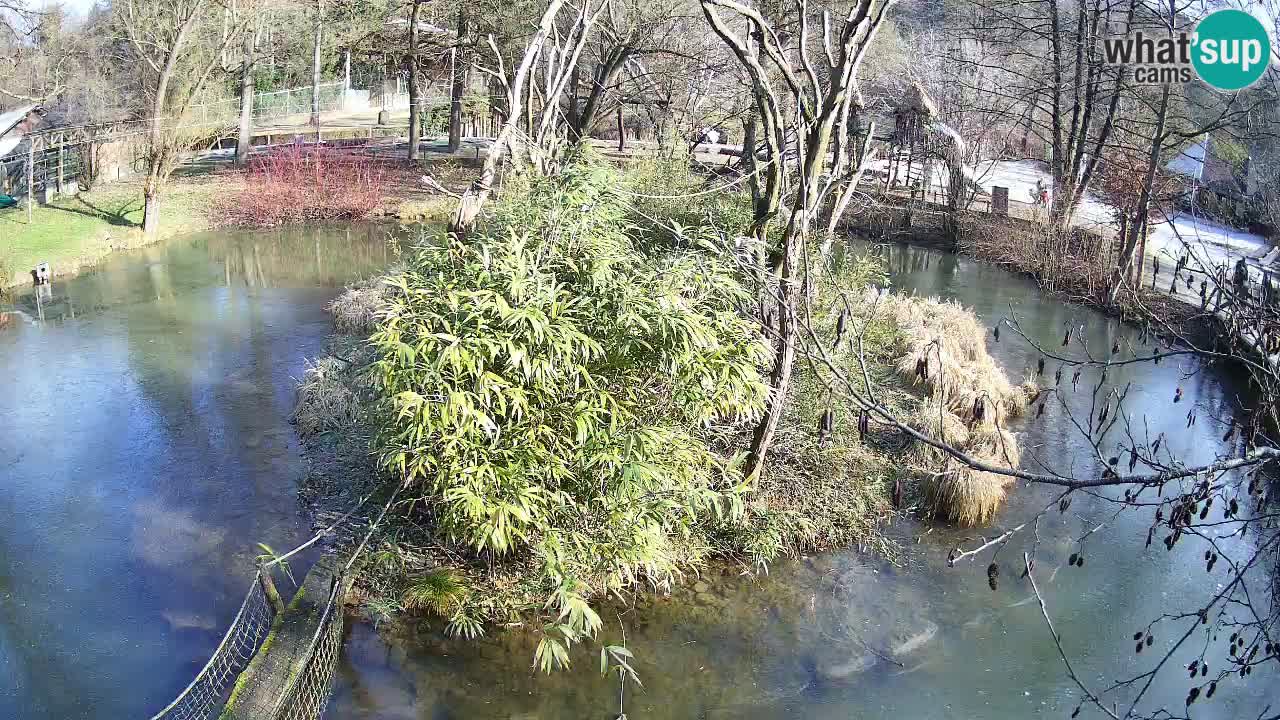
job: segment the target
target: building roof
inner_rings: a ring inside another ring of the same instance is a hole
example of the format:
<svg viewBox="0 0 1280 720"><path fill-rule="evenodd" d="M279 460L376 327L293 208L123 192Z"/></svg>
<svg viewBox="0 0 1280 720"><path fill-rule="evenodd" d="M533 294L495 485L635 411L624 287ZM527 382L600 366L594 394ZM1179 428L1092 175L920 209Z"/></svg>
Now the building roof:
<svg viewBox="0 0 1280 720"><path fill-rule="evenodd" d="M1207 135L1204 139L1185 148L1171 161L1166 166L1170 171L1199 180L1203 175L1207 147L1209 140Z"/></svg>
<svg viewBox="0 0 1280 720"><path fill-rule="evenodd" d="M32 114L41 112L41 105L31 104L0 114L0 156L6 155L19 145L26 133L13 131Z"/></svg>
<svg viewBox="0 0 1280 720"><path fill-rule="evenodd" d="M1198 184L1211 187L1217 192L1232 194L1240 191L1242 187L1235 168L1219 149L1219 144L1207 133L1202 140L1187 147L1165 166L1170 171L1190 177Z"/></svg>

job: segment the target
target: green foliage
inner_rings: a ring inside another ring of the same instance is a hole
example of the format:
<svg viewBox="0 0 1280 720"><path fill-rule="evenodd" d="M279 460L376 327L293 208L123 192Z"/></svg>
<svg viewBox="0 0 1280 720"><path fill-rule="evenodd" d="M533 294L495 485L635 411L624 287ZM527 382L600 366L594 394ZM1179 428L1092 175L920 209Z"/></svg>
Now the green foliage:
<svg viewBox="0 0 1280 720"><path fill-rule="evenodd" d="M617 674L620 679L630 679L638 685L643 686L638 675L630 663L634 661L634 654L624 646L618 645L608 645L602 647L600 653L600 671L602 676L607 675L611 669Z"/></svg>
<svg viewBox="0 0 1280 720"><path fill-rule="evenodd" d="M389 280L389 311L371 340L377 349L385 428L380 441L381 463L415 487L449 538L480 553L530 558L545 592L548 622L535 660L544 670L566 665L569 646L596 631L601 623L584 598L641 583L663 584L707 554L706 528L741 517L745 485L733 459L715 454L702 436L714 424L749 420L762 410L766 387L759 370L769 355L756 327L736 310L751 301L727 264L694 249L646 253L623 205L606 190L619 179L601 164L580 160L553 180L509 177L495 216L463 244L421 246L405 272Z"/></svg>
<svg viewBox="0 0 1280 720"><path fill-rule="evenodd" d="M441 617L450 617L455 609L459 608L469 593L468 589L457 575L446 569L439 569L414 578L402 595L401 602L406 609L423 609Z"/></svg>
<svg viewBox="0 0 1280 720"><path fill-rule="evenodd" d="M640 160L630 167L621 194L628 204L633 220L649 233L660 237L670 235L668 228L673 224L683 228L698 228L733 237L746 233L751 223L753 212L747 183L697 173L692 169L688 152L681 150L666 156L652 156Z"/></svg>
<svg viewBox="0 0 1280 720"><path fill-rule="evenodd" d="M291 571L290 565L288 561L281 558L271 547L264 543L257 543L258 548L263 552L256 557L259 564L270 562L275 563L282 571L295 587L297 587L297 582Z"/></svg>
<svg viewBox="0 0 1280 720"><path fill-rule="evenodd" d="M469 640L476 639L484 634L484 628L481 620L469 613L465 605L454 612L445 631L452 637L462 637Z"/></svg>

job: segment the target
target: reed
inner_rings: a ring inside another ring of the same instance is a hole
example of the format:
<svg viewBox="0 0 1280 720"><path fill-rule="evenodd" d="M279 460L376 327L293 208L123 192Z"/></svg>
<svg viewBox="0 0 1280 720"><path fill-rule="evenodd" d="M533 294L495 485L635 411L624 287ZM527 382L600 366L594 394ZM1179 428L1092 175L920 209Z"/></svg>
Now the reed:
<svg viewBox="0 0 1280 720"><path fill-rule="evenodd" d="M1014 385L986 349L986 330L973 313L955 302L888 294L876 299L876 312L885 314L898 331L893 367L900 376L925 392L907 423L977 460L993 465L1016 467L1021 459L1016 436L1006 428L1006 422L1025 413L1038 388L1030 381ZM1002 506L1012 481L1008 476L974 469L941 450L917 441L907 455L921 480L926 511L933 517L967 527L988 524Z"/></svg>

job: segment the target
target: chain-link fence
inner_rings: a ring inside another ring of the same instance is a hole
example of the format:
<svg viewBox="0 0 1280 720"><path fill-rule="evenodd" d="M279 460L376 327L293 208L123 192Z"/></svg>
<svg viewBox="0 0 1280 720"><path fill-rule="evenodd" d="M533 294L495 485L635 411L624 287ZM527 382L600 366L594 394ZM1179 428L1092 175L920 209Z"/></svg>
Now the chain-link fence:
<svg viewBox="0 0 1280 720"><path fill-rule="evenodd" d="M311 113L313 92L310 86L275 91L255 93L253 111L255 121L280 118L298 114ZM187 113L190 121L201 124L220 122L231 123L239 117L240 107L239 97L192 106ZM320 112L341 111L344 107L346 88L344 82L321 83L316 89Z"/></svg>
<svg viewBox="0 0 1280 720"><path fill-rule="evenodd" d="M292 550L261 565L241 607L224 638L210 660L188 687L171 703L149 720L207 720L228 701L231 688L259 650L275 625L278 612L286 612L269 574L272 566L284 566L288 559L328 537L348 541L346 533L364 521L353 517L367 501L367 497L340 518ZM319 720L329 700L343 641L343 600L347 587L346 577L373 534L372 525L343 565L334 564L329 594L313 635L287 679L270 713L270 720ZM378 520L385 516L390 506L389 500Z"/></svg>
<svg viewBox="0 0 1280 720"><path fill-rule="evenodd" d="M223 639L206 665L170 705L154 715L150 720L206 720L223 706L231 687L258 650L269 633L276 613L263 588L261 569L255 576L240 609Z"/></svg>
<svg viewBox="0 0 1280 720"><path fill-rule="evenodd" d="M306 653L301 667L282 694L272 714L273 720L319 720L331 696L333 682L342 646L344 616L341 598L345 590L344 579L340 576L335 576L333 586L315 634Z"/></svg>

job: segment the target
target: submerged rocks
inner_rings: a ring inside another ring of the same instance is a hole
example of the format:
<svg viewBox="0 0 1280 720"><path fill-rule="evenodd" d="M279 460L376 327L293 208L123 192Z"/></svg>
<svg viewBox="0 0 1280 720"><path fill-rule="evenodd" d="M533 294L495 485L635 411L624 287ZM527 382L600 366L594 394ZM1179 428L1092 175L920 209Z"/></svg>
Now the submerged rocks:
<svg viewBox="0 0 1280 720"><path fill-rule="evenodd" d="M891 653L896 657L905 656L920 649L933 640L938 631L938 625L925 619L922 626L916 628L914 632L908 630L904 632L905 638L891 648Z"/></svg>
<svg viewBox="0 0 1280 720"><path fill-rule="evenodd" d="M913 657L927 648L936 638L940 628L929 616L927 600L918 594L919 590L902 577L881 573L869 566L856 565L840 572L826 602L814 607L816 626L830 644L816 659L815 673L821 680L834 681L846 680L879 666L900 668L919 658Z"/></svg>
<svg viewBox="0 0 1280 720"><path fill-rule="evenodd" d="M842 660L838 659L818 663L816 670L819 677L825 680L844 680L868 670L879 662L880 658L868 652L860 654L856 652L852 655Z"/></svg>

